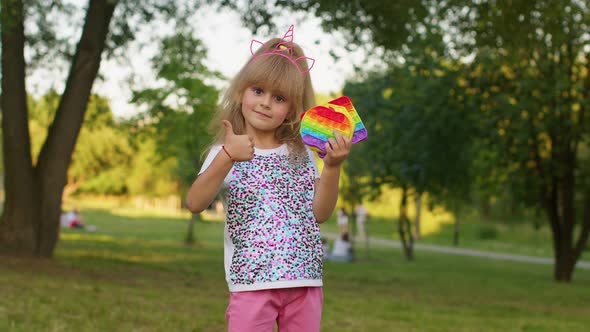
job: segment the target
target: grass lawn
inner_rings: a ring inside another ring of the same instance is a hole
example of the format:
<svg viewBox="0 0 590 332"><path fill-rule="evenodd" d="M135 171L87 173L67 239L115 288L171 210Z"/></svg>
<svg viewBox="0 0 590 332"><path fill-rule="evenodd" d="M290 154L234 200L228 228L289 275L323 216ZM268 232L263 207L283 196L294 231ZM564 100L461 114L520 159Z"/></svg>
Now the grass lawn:
<svg viewBox="0 0 590 332"><path fill-rule="evenodd" d="M186 229L186 222L182 216L150 216L83 208L87 223L99 226L96 232L64 230L53 260L19 260L8 257L0 257L0 331L224 331L228 294L223 271L222 223L210 222L195 224L196 245L186 246L182 243ZM327 262L325 266L322 331L585 331L590 325L590 270L576 270L573 284L558 284L552 281L552 267L421 252L413 263L405 262L399 249L372 248L371 256L351 264Z"/></svg>

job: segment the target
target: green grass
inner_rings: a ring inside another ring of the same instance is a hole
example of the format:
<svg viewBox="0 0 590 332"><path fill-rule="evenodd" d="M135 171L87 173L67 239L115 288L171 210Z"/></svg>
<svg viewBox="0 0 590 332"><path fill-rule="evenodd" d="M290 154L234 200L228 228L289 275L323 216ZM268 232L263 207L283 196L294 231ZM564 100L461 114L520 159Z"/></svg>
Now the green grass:
<svg viewBox="0 0 590 332"><path fill-rule="evenodd" d="M223 270L223 224L214 222L199 223L195 225L196 245L187 247L182 243L186 229L185 216L155 217L97 209L84 209L87 223L97 225L99 230L92 233L65 229L53 260L23 260L0 256L0 331L224 331L228 293ZM420 252L414 262L405 262L399 249L372 248L370 259L360 255L359 261L352 264L326 262L324 281L325 300L323 310L322 331L583 331L590 325L590 270L576 270L573 284L558 284L552 281L552 266L498 261Z"/></svg>

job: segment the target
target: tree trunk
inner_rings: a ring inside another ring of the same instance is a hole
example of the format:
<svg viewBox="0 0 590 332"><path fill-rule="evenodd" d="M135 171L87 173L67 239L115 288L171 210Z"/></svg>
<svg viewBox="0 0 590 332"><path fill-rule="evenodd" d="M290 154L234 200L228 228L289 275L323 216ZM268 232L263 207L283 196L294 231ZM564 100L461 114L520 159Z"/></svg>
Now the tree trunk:
<svg viewBox="0 0 590 332"><path fill-rule="evenodd" d="M571 242L567 241L568 236L564 236L563 224L557 211L557 204L552 204L549 208L547 212L548 213L552 229L554 253L555 264L554 265L554 278L556 281L570 283L575 263L573 259L573 251L571 247Z"/></svg>
<svg viewBox="0 0 590 332"><path fill-rule="evenodd" d="M453 236L453 245L455 246L459 246L460 234L460 213L458 208L455 208L455 218Z"/></svg>
<svg viewBox="0 0 590 332"><path fill-rule="evenodd" d="M90 0L81 37L74 56L65 88L54 121L49 128L47 138L40 152L37 165L33 168L30 155L30 140L28 133L26 101L24 55L23 6L21 1L3 0L1 7L15 9L9 11L3 10L2 33L3 60L2 65L2 86L4 93L2 100L4 156L7 182L6 187L6 198L0 231L0 247L8 249L19 254L43 257L51 257L58 239L62 198L62 194L67 178L67 171L84 116L93 83L97 75L109 25L116 3L108 0ZM6 30L7 22L14 21L21 23L10 30Z"/></svg>
<svg viewBox="0 0 590 332"><path fill-rule="evenodd" d="M422 198L422 194L419 192L416 193L415 201L415 205L416 213L414 227L415 225L415 231L414 238L418 241L421 237L421 218Z"/></svg>
<svg viewBox="0 0 590 332"><path fill-rule="evenodd" d="M199 214L192 214L191 217L188 222L187 233L185 239L185 244L188 245L192 245L195 243L194 230L194 226L195 222L202 220Z"/></svg>
<svg viewBox="0 0 590 332"><path fill-rule="evenodd" d="M590 192L586 192L583 201L583 212L580 227L581 227L578 238L574 245L575 224L576 226L574 203L575 181L574 171L575 160L571 151L566 155L566 159L564 164L568 166L562 177L553 177L549 183L543 187L543 205L551 226L555 260L554 271L554 279L559 282L563 282L567 283L571 282L575 266L587 244L590 231Z"/></svg>
<svg viewBox="0 0 590 332"><path fill-rule="evenodd" d="M414 259L413 250L413 238L411 224L407 214L407 201L408 191L406 186L402 186L402 196L400 204L400 217L398 225L398 232L403 246L404 252L406 259L410 261Z"/></svg>
<svg viewBox="0 0 590 332"><path fill-rule="evenodd" d="M24 46L25 42L24 29L24 11L23 0L2 0L0 18L2 50L1 55L2 76L1 81L2 96L0 102L2 113L3 156L5 181L5 200L3 212L0 221L0 249L31 256L35 250L35 243L36 231L35 222L38 218L33 207L38 205L36 180L34 176L30 147L30 141L28 123L28 113L26 101Z"/></svg>
<svg viewBox="0 0 590 332"><path fill-rule="evenodd" d="M491 209L491 205L490 201L488 197L484 197L480 199L482 200L481 201L482 215L484 220L486 221L490 221L492 216Z"/></svg>

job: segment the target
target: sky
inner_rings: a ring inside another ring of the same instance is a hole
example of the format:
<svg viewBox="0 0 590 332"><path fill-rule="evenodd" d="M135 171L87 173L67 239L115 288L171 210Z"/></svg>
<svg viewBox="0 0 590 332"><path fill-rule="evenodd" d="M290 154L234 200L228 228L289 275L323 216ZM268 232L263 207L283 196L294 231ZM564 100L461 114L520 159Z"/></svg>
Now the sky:
<svg viewBox="0 0 590 332"><path fill-rule="evenodd" d="M250 43L252 39L264 41L272 37L282 37L290 25L297 22L289 22L289 18L276 18L277 35L253 35L251 31L243 27L238 14L228 10L218 12L208 6L199 10L194 18L194 34L203 41L208 50L207 66L211 69L218 70L228 79L232 78L248 59L250 55ZM294 30L294 41L302 47L307 56L314 58L316 62L310 73L315 92L325 94L339 94L346 79L353 74L354 64L359 64L365 59L361 53L352 54L344 51L344 44L342 36L337 34L329 34L322 31L318 18L309 18L304 21L296 24ZM137 113L137 108L128 102L131 96L128 80L131 74L134 73L135 83L146 87L155 85L154 75L150 66L149 60L158 50L155 42L142 49L133 48L129 50L132 61L124 64L111 60L103 60L99 74L105 79L95 81L93 92L105 96L111 100L111 106L115 115L121 117L126 117ZM59 75L46 70L45 74L32 75L33 90L39 94L51 87L62 90L66 72L62 69ZM337 61L329 54L331 50L346 56ZM166 27L161 27L161 32L169 33ZM142 38L150 38L149 34L144 34Z"/></svg>

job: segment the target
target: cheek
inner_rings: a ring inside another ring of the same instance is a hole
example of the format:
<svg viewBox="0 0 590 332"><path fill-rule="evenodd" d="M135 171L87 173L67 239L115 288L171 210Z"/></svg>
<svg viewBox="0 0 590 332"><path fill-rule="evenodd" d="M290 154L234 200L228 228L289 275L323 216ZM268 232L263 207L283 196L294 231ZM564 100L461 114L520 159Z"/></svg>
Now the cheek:
<svg viewBox="0 0 590 332"><path fill-rule="evenodd" d="M287 104L282 105L282 110L286 118L290 114L291 110L291 104L289 103L285 103Z"/></svg>
<svg viewBox="0 0 590 332"><path fill-rule="evenodd" d="M246 105L250 104L250 98L249 98L245 95L244 95L241 100L241 104L243 109Z"/></svg>
<svg viewBox="0 0 590 332"><path fill-rule="evenodd" d="M244 98L242 101L241 108L242 112L246 112L254 107L254 104L251 98Z"/></svg>
<svg viewBox="0 0 590 332"><path fill-rule="evenodd" d="M291 109L287 106L285 107L281 107L280 114L281 121L282 121L288 118L290 110Z"/></svg>

